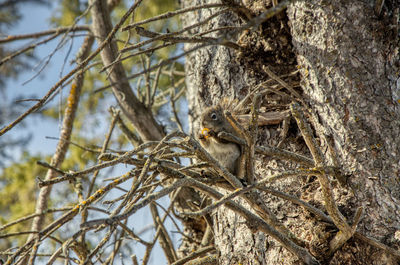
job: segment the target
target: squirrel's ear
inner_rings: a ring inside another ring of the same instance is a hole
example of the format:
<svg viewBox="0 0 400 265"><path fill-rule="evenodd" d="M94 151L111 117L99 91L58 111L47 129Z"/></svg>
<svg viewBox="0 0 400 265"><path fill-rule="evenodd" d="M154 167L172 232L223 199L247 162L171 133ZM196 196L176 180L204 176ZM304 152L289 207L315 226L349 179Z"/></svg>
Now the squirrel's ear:
<svg viewBox="0 0 400 265"><path fill-rule="evenodd" d="M218 106L223 110L230 110L232 113L233 109L233 106L237 105L238 101L237 99L230 99L225 97L219 102Z"/></svg>
<svg viewBox="0 0 400 265"><path fill-rule="evenodd" d="M258 126L273 125L275 125L281 123L284 119L290 115L290 110L285 110L287 111L273 111L269 112L259 113L258 124ZM237 120L243 125L249 125L251 117L251 114L242 114L236 116Z"/></svg>

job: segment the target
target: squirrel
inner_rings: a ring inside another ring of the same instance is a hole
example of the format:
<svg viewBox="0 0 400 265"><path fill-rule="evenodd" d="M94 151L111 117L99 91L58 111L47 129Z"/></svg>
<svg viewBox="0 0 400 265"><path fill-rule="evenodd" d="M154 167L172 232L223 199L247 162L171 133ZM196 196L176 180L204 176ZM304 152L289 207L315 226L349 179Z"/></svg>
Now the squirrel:
<svg viewBox="0 0 400 265"><path fill-rule="evenodd" d="M240 179L245 177L246 174L241 167L245 161L244 160L244 152L243 147L236 143L225 140L218 137L218 134L222 132L230 133L234 136L239 137L239 133L235 130L224 114L225 109L231 111L233 117L246 128L252 115L246 114L247 110L243 108L243 104L239 104L237 100L231 100L224 98L218 105L206 108L201 115L200 120L201 132L197 136L201 145L205 149L223 166L231 173ZM259 113L258 122L258 126L271 125L279 124L280 123L288 118L290 114L290 110L284 110L282 111L272 111Z"/></svg>
<svg viewBox="0 0 400 265"><path fill-rule="evenodd" d="M237 176L238 171L240 164L240 158L242 154L242 150L241 146L235 143L219 138L218 135L221 132L226 132L238 137L238 134L229 122L225 116L224 111L228 106L226 101L221 101L218 105L206 108L202 114L200 120L201 132L198 136L199 141L203 148L207 150L217 161L231 173Z"/></svg>

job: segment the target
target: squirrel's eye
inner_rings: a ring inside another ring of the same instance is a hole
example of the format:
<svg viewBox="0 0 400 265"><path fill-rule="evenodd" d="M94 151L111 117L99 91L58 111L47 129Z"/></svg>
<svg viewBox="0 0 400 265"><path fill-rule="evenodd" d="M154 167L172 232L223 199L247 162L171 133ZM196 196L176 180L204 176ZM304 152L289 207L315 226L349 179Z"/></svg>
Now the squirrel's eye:
<svg viewBox="0 0 400 265"><path fill-rule="evenodd" d="M211 117L213 120L217 120L217 116L214 112L213 114L212 112Z"/></svg>

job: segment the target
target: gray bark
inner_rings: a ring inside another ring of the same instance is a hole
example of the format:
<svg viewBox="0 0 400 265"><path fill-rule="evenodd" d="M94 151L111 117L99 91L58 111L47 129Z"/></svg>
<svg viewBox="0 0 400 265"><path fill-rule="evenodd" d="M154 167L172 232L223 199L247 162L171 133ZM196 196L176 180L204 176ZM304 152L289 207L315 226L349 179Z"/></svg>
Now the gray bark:
<svg viewBox="0 0 400 265"><path fill-rule="evenodd" d="M186 58L186 67L188 95L192 132L198 130L198 118L204 106L214 105L223 97L242 98L254 87L268 78L261 70L264 64L279 74L288 73L296 67L296 63L301 67L302 93L305 101L317 114L327 139L334 147L335 158L328 152L327 143L319 139L328 163L339 167L343 174L348 175L348 186L343 187L333 180L335 199L341 211L351 224L357 207L364 206L364 213L358 231L395 248L399 246L399 239L395 237L395 232L399 233L400 216L399 207L400 190L399 175L400 170L399 109L400 89L397 34L397 24L393 25L392 14L386 13L380 18L376 17L373 5L360 1L296 1L278 18L271 18L255 31L237 36L246 50L240 54L229 48L218 46L211 46L193 53ZM351 239L332 256L327 255L329 242L337 231L332 225L324 224L304 210L276 197L265 195L264 201L284 224L295 234L306 248L324 264L396 264L394 258L375 248L357 239ZM278 243L262 233L252 233L238 215L222 207L213 213L215 244L220 253L219 264L301 264L298 258L286 250ZM295 195L324 210L319 184L313 179L300 178L283 180L273 186L277 189ZM299 165L259 156L256 163L257 178L261 178L282 170L294 168ZM310 156L293 122L282 148ZM240 17L232 12L220 16L201 28L195 29L195 33L222 26L240 24ZM259 128L258 144L278 145L280 126L265 126ZM214 13L216 9L208 9L182 15L183 26L191 25ZM268 7L268 1L246 1L245 4L255 16ZM195 1L183 0L182 5L186 7L215 1L199 0ZM272 99L264 99L263 104L266 108ZM185 44L185 50L191 49L195 44ZM212 37L218 37L218 33L212 33ZM288 103L281 99L282 104Z"/></svg>
<svg viewBox="0 0 400 265"><path fill-rule="evenodd" d="M266 80L265 74L261 74L259 70L252 63L256 63L258 68L262 64L252 57L250 50L249 55L245 54L238 56L237 52L229 48L218 46L211 46L194 53L186 58L186 69L188 98L191 111L189 113L192 126L192 134L198 129L198 119L204 107L216 104L223 98L242 98L259 83ZM213 214L214 226L215 244L220 253L219 264L279 264L283 257L286 264L292 260L298 260L295 256L284 249L275 241L268 242L267 237L262 233L253 233L247 226L243 218L222 206ZM195 33L227 25L240 25L240 19L233 11L215 19L205 26L191 33ZM197 23L217 11L213 10L202 10L197 13L186 14L183 18L184 26ZM276 130L271 131L267 128L263 128L259 138L260 143L265 142L276 145L278 141ZM270 158L257 166L264 171L257 171L264 176L268 173L263 169L268 167ZM210 1L183 1L184 6L203 4ZM271 43L267 39L265 46L256 43L257 48L262 50ZM292 69L292 65L284 65L280 67L283 68ZM189 44L185 46L186 51L195 45ZM258 37L253 35L239 37L243 38ZM216 37L221 36L214 32L211 36ZM291 213L296 212L296 208L292 206ZM272 249L276 250L276 255L270 253ZM276 56L271 51L271 57ZM289 257L282 256L282 252ZM242 200L241 204L247 205Z"/></svg>
<svg viewBox="0 0 400 265"><path fill-rule="evenodd" d="M235 51L225 47L219 46L210 46L189 55L186 59L185 69L186 73L187 95L190 107L189 116L189 121L192 126L191 130L194 134L194 128L198 129L198 124L202 108L216 104L222 97L234 98L236 94L242 90L245 91L252 85L254 85L256 80L251 78L248 73L235 62ZM224 212L220 217L215 215L213 218L215 223L214 230L217 248L222 254L234 252L233 245L225 242L233 239L232 234L236 231L231 229L225 238L223 236L226 231L224 221L227 213L234 214L223 208ZM228 13L221 15L222 19L213 19L206 25L202 27L194 29L190 33L194 34L200 32L217 27L232 25L237 25L239 18L232 13ZM186 26L199 22L214 13L219 9L203 9L197 12L187 13L182 17L183 24ZM247 234L248 238L247 242L253 241L253 235L246 227L241 217L236 216L234 225L235 229L244 229L245 232L239 234ZM207 1L183 1L183 7L198 5ZM185 44L185 50L193 48L197 44ZM193 230L186 226L185 232L189 232L192 235L199 235L192 232ZM190 246L193 244L184 241L183 246ZM218 34L214 33L210 37L218 37ZM218 1L208 1L207 3L212 3ZM220 249L223 247L227 247L227 249Z"/></svg>
<svg viewBox="0 0 400 265"><path fill-rule="evenodd" d="M400 134L399 109L400 88L397 34L397 21L391 21L389 16L379 19L375 16L372 4L365 1L333 1L328 4L318 1L307 2L297 2L288 9L292 32L293 40L302 74L304 93L326 129L325 133L333 140L335 152L341 168L349 176L348 180L355 196L351 201L342 200L343 206L354 213L355 206L364 206L365 212L357 230L390 245L396 242L394 235L400 224L400 209L399 205L400 191L399 175L400 163L400 142L397 138ZM382 253L376 254L363 252L366 260L372 264L382 263ZM345 253L357 259L357 255L351 253L348 247L346 251L338 252L333 259L339 262Z"/></svg>

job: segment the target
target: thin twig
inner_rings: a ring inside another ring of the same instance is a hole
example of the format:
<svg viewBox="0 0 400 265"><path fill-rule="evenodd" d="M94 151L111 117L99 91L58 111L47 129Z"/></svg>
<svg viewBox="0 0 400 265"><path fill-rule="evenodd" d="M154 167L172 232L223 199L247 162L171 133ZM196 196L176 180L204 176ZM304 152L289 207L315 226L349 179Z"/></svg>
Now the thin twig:
<svg viewBox="0 0 400 265"><path fill-rule="evenodd" d="M311 159L302 155L297 154L280 148L269 146L255 146L255 149L256 153L264 154L264 155L268 156L273 157L276 159L280 159L297 162L298 163L303 165L307 167L311 167L314 166L314 161ZM217 136L221 138L229 141L234 142L240 145L246 145L246 143L243 139L228 133L224 132L220 132Z"/></svg>
<svg viewBox="0 0 400 265"><path fill-rule="evenodd" d="M187 55L199 49L212 45L218 45L218 43L208 44L210 43L206 44L202 44L194 47L195 48L190 49L187 51L162 61L155 65L147 69L140 72L127 77L126 79L129 80L140 76L150 71L152 71L159 68L169 64L174 61ZM107 86L102 87L101 90L104 90L111 87L115 85L117 83L112 83ZM112 64L115 63L114 61ZM1 133L0 135L1 137Z"/></svg>
<svg viewBox="0 0 400 265"><path fill-rule="evenodd" d="M255 178L254 173L254 162L255 148L258 132L258 114L261 102L261 95L257 93L254 97L252 106L251 111L251 118L249 126L249 133L246 138L248 148L244 149L247 151L246 158L246 174L247 180L249 184L253 183Z"/></svg>
<svg viewBox="0 0 400 265"><path fill-rule="evenodd" d="M155 41L162 40L163 40L170 37L181 34L192 29L200 26L201 25L206 23L212 19L218 16L227 12L229 12L229 8L227 8L222 10L218 11L201 21L192 25L186 27L176 32L166 33L167 34L153 33L156 34L152 36L151 39L146 40L125 48L120 51L122 53L127 52L131 50L136 49ZM138 34L141 32L146 32L140 28ZM219 42L222 43L222 41Z"/></svg>
<svg viewBox="0 0 400 265"><path fill-rule="evenodd" d="M298 100L302 102L301 100L302 98L298 92L293 89L293 87L292 87L285 82L278 76L271 71L267 66L263 66L263 69L270 77L271 78L275 80L284 87Z"/></svg>
<svg viewBox="0 0 400 265"><path fill-rule="evenodd" d="M64 33L68 31L75 31L73 32L80 31L90 31L90 27L87 25L75 25L73 26L65 27L61 27L44 31L26 34L14 35L10 35L3 39L0 39L0 44L4 43L9 42L20 40L33 38L37 38L48 35L55 34L60 35L58 34Z"/></svg>
<svg viewBox="0 0 400 265"><path fill-rule="evenodd" d="M64 207L62 208L52 209L48 209L46 210L42 213L36 213L28 215L29 216L22 217L9 223L5 224L4 225L0 227L0 231L1 231L9 227L22 222L26 221L35 217L39 215L56 212L61 211L65 211L70 210L74 207Z"/></svg>
<svg viewBox="0 0 400 265"><path fill-rule="evenodd" d="M188 181L187 179L181 179L168 186L157 192L152 193L146 196L144 199L128 208L124 213L114 216L110 218L105 218L89 221L83 224L81 224L81 228L97 227L102 224L107 224L111 225L115 222L126 219L138 210L146 206L153 201L158 199L172 192L178 188L182 186L187 185Z"/></svg>
<svg viewBox="0 0 400 265"><path fill-rule="evenodd" d="M30 45L11 54L4 57L0 62L0 66L6 63L16 57L30 50L35 48L52 40L59 36L58 34L54 34L45 39L36 43L34 43Z"/></svg>
<svg viewBox="0 0 400 265"><path fill-rule="evenodd" d="M177 260L177 255L173 246L172 240L171 239L166 229L164 224L160 219L155 203L151 203L150 205L150 209L152 213L153 217L156 227L157 227L161 230L159 238L159 242L162 248L163 249L169 263L171 263Z"/></svg>
<svg viewBox="0 0 400 265"><path fill-rule="evenodd" d="M207 4L189 7L180 9L176 11L168 12L153 17L142 21L131 24L121 29L123 31L151 22L155 21L172 17L180 14L197 10L202 9L213 8L220 7L224 7L227 5L225 4L221 4L217 3L219 4Z"/></svg>
<svg viewBox="0 0 400 265"><path fill-rule="evenodd" d="M117 109L112 108L113 114L117 119L117 124L120 129L123 133L128 139L132 144L135 148L136 147L144 142L134 133L130 130L122 119L120 115L120 111L116 110Z"/></svg>
<svg viewBox="0 0 400 265"><path fill-rule="evenodd" d="M120 52L125 52L137 48L154 41L162 41L174 43L214 43L218 41L218 38L211 37L189 36L174 36L179 34L177 32L162 34L154 32L151 32L142 28L136 28L137 33L142 36L150 37L152 38L141 43L137 44L137 46L128 47ZM223 42L221 42L221 45L238 50L242 50L241 46L231 41L226 40Z"/></svg>
<svg viewBox="0 0 400 265"><path fill-rule="evenodd" d="M84 264L88 264L88 263L97 252L109 241L109 239L116 228L110 227L110 229L103 238L97 245L90 253L87 257L84 263Z"/></svg>
<svg viewBox="0 0 400 265"><path fill-rule="evenodd" d="M131 151L125 153L124 155L120 156L113 160L100 164L91 167L84 170L72 173L68 173L59 178L51 179L46 181L42 181L39 183L39 187L41 187L49 185L53 185L53 184L62 182L72 180L76 178L83 177L88 174L101 169L116 165L117 164L122 163L129 159L133 155L141 151L146 148L150 147L157 144L159 142L147 142Z"/></svg>
<svg viewBox="0 0 400 265"><path fill-rule="evenodd" d="M205 246L207 247L200 248L186 256L178 260L171 264L172 265L181 265L185 264L190 261L195 259L196 258L200 257L205 254L209 252L211 252L215 250L215 247L213 246Z"/></svg>
<svg viewBox="0 0 400 265"><path fill-rule="evenodd" d="M313 175L317 174L320 172L309 170L298 170L296 171L286 171L282 173L278 173L267 177L263 179L245 187L237 189L233 192L229 193L224 196L219 200L204 208L198 211L194 212L186 212L182 215L193 216L198 216L206 214L217 208L221 205L226 204L227 202L240 195L248 192L257 188L258 189L265 190L265 183L273 183L281 179L298 176Z"/></svg>

